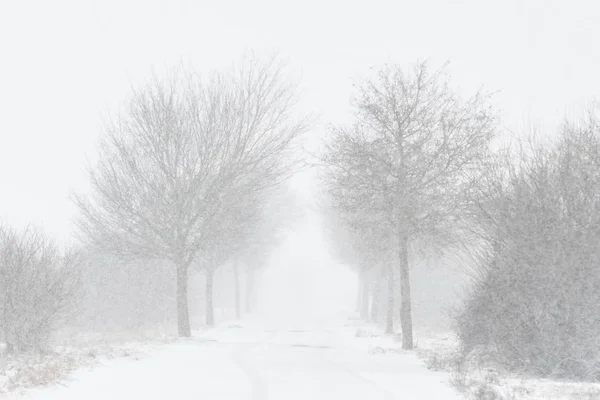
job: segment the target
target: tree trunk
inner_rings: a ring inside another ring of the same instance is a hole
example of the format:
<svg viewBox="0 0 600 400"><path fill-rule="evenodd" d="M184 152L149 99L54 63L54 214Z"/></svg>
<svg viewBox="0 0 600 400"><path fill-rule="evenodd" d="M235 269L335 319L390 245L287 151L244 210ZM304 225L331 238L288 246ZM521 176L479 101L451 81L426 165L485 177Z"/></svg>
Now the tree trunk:
<svg viewBox="0 0 600 400"><path fill-rule="evenodd" d="M10 342L6 342L6 346L5 350L6 354L7 354L11 355L15 353L15 346Z"/></svg>
<svg viewBox="0 0 600 400"><path fill-rule="evenodd" d="M362 283L362 295L361 306L360 317L364 320L368 320L369 316L369 294L370 296L369 287L368 276L367 271L363 270L361 274L362 278L361 277Z"/></svg>
<svg viewBox="0 0 600 400"><path fill-rule="evenodd" d="M393 263L390 263L387 272L387 281L388 285L387 292L387 301L388 305L387 309L386 328L386 334L393 334L394 330L394 308L395 304L394 297L394 284Z"/></svg>
<svg viewBox="0 0 600 400"><path fill-rule="evenodd" d="M254 285L254 280L255 278L253 269L250 266L247 270L246 295L246 312L251 314L252 310L252 304Z"/></svg>
<svg viewBox="0 0 600 400"><path fill-rule="evenodd" d="M188 289L187 285L188 277L188 265L180 261L177 266L177 291L176 295L177 299L177 311L178 333L179 337L190 337L191 335L188 304Z"/></svg>
<svg viewBox="0 0 600 400"><path fill-rule="evenodd" d="M381 275L378 270L374 278L374 283L372 291L372 300L370 314L370 321L375 322L375 324L378 320L378 316L380 304L381 290Z"/></svg>
<svg viewBox="0 0 600 400"><path fill-rule="evenodd" d="M213 285L214 271L209 267L206 272L206 289L205 293L206 297L206 303L205 305L206 309L205 314L206 312L206 326L214 326L214 317L213 294Z"/></svg>
<svg viewBox="0 0 600 400"><path fill-rule="evenodd" d="M410 279L408 257L408 239L406 234L401 234L399 244L400 277L401 295L401 306L400 315L402 334L402 348L408 350L413 349L412 313L411 306Z"/></svg>
<svg viewBox="0 0 600 400"><path fill-rule="evenodd" d="M362 276L359 276L359 282L357 294L356 299L356 306L355 311L356 313L360 313L361 311L362 297L363 287L363 281Z"/></svg>
<svg viewBox="0 0 600 400"><path fill-rule="evenodd" d="M235 305L236 319L241 319L241 306L240 291L239 272L238 265L236 261L234 259L233 264L234 279L235 301Z"/></svg>

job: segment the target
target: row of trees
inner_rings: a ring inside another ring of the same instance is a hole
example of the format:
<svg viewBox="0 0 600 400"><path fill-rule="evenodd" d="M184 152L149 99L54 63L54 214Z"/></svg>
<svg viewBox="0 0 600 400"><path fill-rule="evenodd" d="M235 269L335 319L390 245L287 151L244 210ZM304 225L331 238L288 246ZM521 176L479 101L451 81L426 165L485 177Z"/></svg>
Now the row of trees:
<svg viewBox="0 0 600 400"><path fill-rule="evenodd" d="M465 210L468 190L482 163L488 156L489 145L495 133L496 118L488 103L488 97L481 92L464 100L451 89L444 68L431 72L425 63L419 63L407 72L396 66L385 66L376 75L359 83L353 99L355 122L349 126L333 127L321 161L325 167L323 177L338 223L346 233L360 272L364 297L364 317L367 312L369 293L368 276L382 274L387 283L387 332L393 332L395 286L399 282L401 296L400 313L403 349L413 348L410 282L410 262L417 258L420 250L451 246L457 237L458 223Z"/></svg>
<svg viewBox="0 0 600 400"><path fill-rule="evenodd" d="M164 264L171 267L174 282L178 335L191 335L188 301L188 278L191 271L202 271L205 275L206 324L214 325L213 286L215 271L226 264L233 265L237 317L242 315L240 268L245 267L247 287L246 308L250 309L255 271L264 264L269 250L281 237L283 230L298 214L291 206L293 202L282 184L298 168L298 140L307 130L310 119L294 114L297 87L285 77L283 66L275 56L263 61L250 55L229 70L202 75L194 70L178 71L167 79L154 79L146 86L134 91L124 110L106 124L100 142L98 162L89 170L91 190L73 197L81 213L76 223L82 250L75 256L64 254L42 234L31 229L21 232L0 228L0 331L10 351L43 347L64 316L85 304L97 293L83 293L78 289L91 287L99 275L92 270L110 262L130 268L144 264L146 271L158 277ZM144 288L157 288L150 278Z"/></svg>
<svg viewBox="0 0 600 400"><path fill-rule="evenodd" d="M64 252L41 231L30 226L21 232L4 225L0 230L0 341L4 342L8 353L45 350L53 336L76 339L78 333L115 334L129 333L134 334L156 329L174 320L173 304L175 297L175 287L169 265L162 260L134 259L124 260L117 255L82 246L81 250ZM219 268L228 267L234 271L233 277L224 270L216 286L225 292L219 296L220 303L234 304L237 319L241 318L243 302L249 313L253 302L253 278L257 271L266 264L270 251L282 238L286 228L298 216L289 193L284 186L270 191L261 207L247 208L257 213L252 220L241 213L237 216L253 236L220 238L224 243L211 249L210 264L194 264L192 270L195 274L193 282L195 315L205 315L205 324L214 325L213 286L215 273ZM231 232L228 224L224 230L215 230L215 236ZM204 301L198 301L200 292L205 295ZM229 302L222 296L232 296ZM240 298L243 291L246 295L245 299ZM243 281L247 287L240 287Z"/></svg>
<svg viewBox="0 0 600 400"><path fill-rule="evenodd" d="M66 340L68 335L75 341L81 332L97 335L131 335L150 333L170 334L177 325L175 309L176 299L176 281L174 277L172 264L163 260L134 259L124 260L114 254L92 252L82 271L82 293L72 324L58 335ZM188 285L188 305L191 326L217 321L220 313L227 312L227 318L241 317L244 312L251 312L255 299L254 279L260 268L267 264L271 249L285 236L285 229L291 225L296 217L293 199L285 186L269 192L269 196L261 206L261 212L252 231L254 235L244 243L233 243L231 254L216 253L210 264L194 263L190 266ZM235 252L236 245L240 245L240 251ZM229 237L232 242L240 238Z"/></svg>
<svg viewBox="0 0 600 400"><path fill-rule="evenodd" d="M464 356L484 348L486 355L512 370L573 378L600 380L600 354L597 349L600 327L598 315L600 272L600 120L593 111L579 122L564 122L555 141L549 144L531 143L493 150L491 145L496 129L496 117L485 96L480 93L463 100L450 89L444 69L430 73L426 64L420 63L407 73L394 66L383 67L374 77L359 84L354 99L355 121L351 126L333 127L321 161L324 166L323 180L327 189L329 210L333 210L331 236L340 256L354 264L361 279L361 292L357 304L363 318L379 319L379 309L386 309L386 332L394 331L395 294L400 290L400 315L403 349L413 348L409 264L436 248L454 251L464 261L471 278L471 287L453 318Z"/></svg>
<svg viewBox="0 0 600 400"><path fill-rule="evenodd" d="M281 183L294 171L298 160L294 153L298 137L307 130L307 119L294 117L295 87L284 76L281 66L274 58L265 63L253 57L247 57L229 72L216 72L206 78L193 71L177 74L167 81L156 80L145 88L135 92L124 113L107 126L102 139L98 165L90 171L92 190L88 196L77 196L76 201L82 213L78 226L82 239L96 249L117 254L124 259L158 259L172 264L177 285L177 300L178 332L180 336L190 336L187 286L189 270L197 265L206 273L207 323L213 325L212 290L214 271L232 257L239 257L252 248L257 236L262 205L272 189Z"/></svg>

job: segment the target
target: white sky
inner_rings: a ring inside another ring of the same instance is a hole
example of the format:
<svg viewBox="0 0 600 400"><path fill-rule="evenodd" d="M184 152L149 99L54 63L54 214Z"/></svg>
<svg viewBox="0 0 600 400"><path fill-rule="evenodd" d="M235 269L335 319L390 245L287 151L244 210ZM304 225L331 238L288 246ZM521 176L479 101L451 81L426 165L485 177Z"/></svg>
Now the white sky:
<svg viewBox="0 0 600 400"><path fill-rule="evenodd" d="M321 0L289 1L61 0L0 0L0 217L17 224L36 222L59 238L67 238L72 231L71 218L75 212L68 198L72 190L85 186L85 157L92 156L102 113L116 108L128 95L131 84L142 82L152 71L182 62L205 68L228 64L248 48L264 51L279 50L303 76L304 108L323 112L322 122L340 122L347 117L352 78L385 61L409 63L426 56L438 64L450 58L455 82L468 91L483 85L489 90L500 90L495 103L503 110L505 126L515 128L527 120L543 127L553 127L567 110L581 106L600 92L600 45L600 7L592 0L497 0L331 1Z"/></svg>

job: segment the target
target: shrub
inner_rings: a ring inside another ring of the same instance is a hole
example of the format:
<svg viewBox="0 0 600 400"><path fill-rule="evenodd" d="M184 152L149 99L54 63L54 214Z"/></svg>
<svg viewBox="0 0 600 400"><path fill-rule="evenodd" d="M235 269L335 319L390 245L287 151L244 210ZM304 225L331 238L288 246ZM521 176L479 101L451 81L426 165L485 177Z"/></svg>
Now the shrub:
<svg viewBox="0 0 600 400"><path fill-rule="evenodd" d="M513 163L507 156L502 164L496 164L473 192L472 215L476 222L473 230L481 241L483 250L477 254L472 287L455 319L456 327L465 355L484 345L496 361L513 370L525 370L541 375L600 380L600 248L600 130L594 117L583 126L565 125L559 142L553 147L534 146L531 154L520 153L520 163Z"/></svg>
<svg viewBox="0 0 600 400"><path fill-rule="evenodd" d="M8 352L20 352L30 350L42 350L47 344L53 332L63 323L69 315L76 297L79 282L78 267L78 257L75 253L61 254L56 245L41 233L30 228L20 233L8 227L0 227L0 329Z"/></svg>

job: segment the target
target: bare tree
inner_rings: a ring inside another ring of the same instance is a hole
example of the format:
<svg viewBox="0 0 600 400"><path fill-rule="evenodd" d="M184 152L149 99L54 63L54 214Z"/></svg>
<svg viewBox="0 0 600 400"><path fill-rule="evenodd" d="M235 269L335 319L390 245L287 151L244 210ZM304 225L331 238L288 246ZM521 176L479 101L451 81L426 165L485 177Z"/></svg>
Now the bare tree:
<svg viewBox="0 0 600 400"><path fill-rule="evenodd" d="M75 197L82 214L78 226L83 238L95 245L125 257L165 259L172 263L176 270L178 331L180 336L190 336L187 297L187 281L189 267L207 245L215 219L222 215L221 204L245 182L259 175L262 180L254 182L255 187L269 186L286 178L296 165L293 155L295 140L307 129L307 120L295 118L291 115L295 100L295 87L286 80L279 63L273 58L264 63L248 56L233 72L212 74L205 82L195 73L180 74L164 82L154 81L144 89L135 91L124 113L114 122L107 125L102 139L98 165L90 171L92 192L89 198Z"/></svg>
<svg viewBox="0 0 600 400"><path fill-rule="evenodd" d="M469 174L476 170L486 153L494 132L495 119L487 102L487 97L479 93L466 100L459 98L449 87L443 69L430 74L426 63L418 63L408 74L396 66L387 66L381 69L374 78L365 80L357 86L357 93L354 99L356 122L351 128L341 127L334 130L325 162L329 165L342 171L347 175L353 191L364 194L359 200L366 211L385 213L392 229L399 265L401 292L401 320L404 349L413 348L409 261L409 251L424 243L444 245L453 240L451 233L462 207L464 190Z"/></svg>
<svg viewBox="0 0 600 400"><path fill-rule="evenodd" d="M40 232L30 227L21 232L5 226L0 228L0 324L2 335L9 351L43 350L55 330L61 327L73 313L79 289L79 255L75 252L61 253L56 245Z"/></svg>

